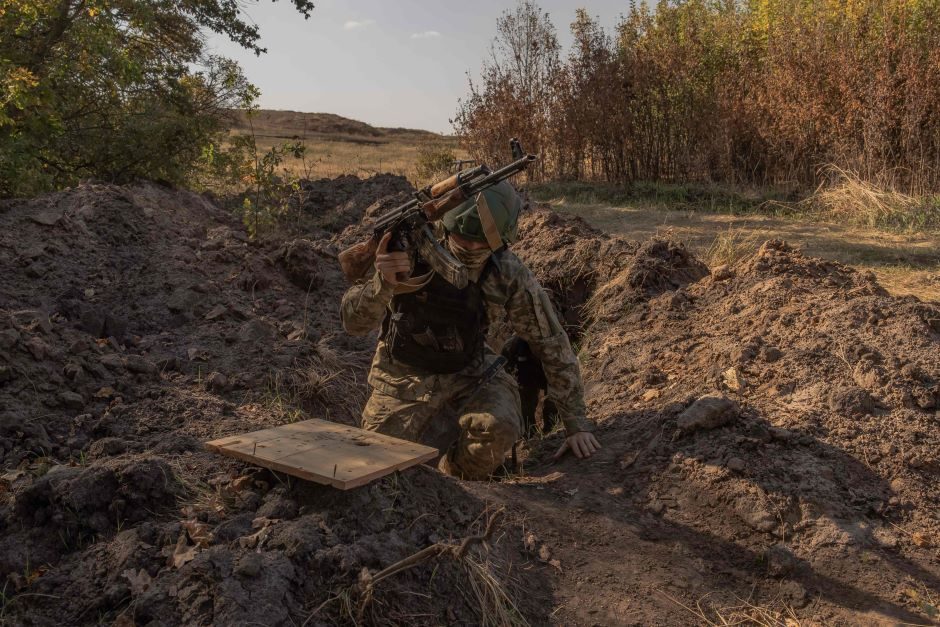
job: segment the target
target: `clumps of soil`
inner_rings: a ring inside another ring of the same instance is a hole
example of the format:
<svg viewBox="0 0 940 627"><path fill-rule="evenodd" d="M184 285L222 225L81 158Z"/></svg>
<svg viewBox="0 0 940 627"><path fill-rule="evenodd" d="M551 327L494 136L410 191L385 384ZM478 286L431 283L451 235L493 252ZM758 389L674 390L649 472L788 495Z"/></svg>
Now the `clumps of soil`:
<svg viewBox="0 0 940 627"><path fill-rule="evenodd" d="M407 201L415 189L404 176L388 174L379 174L364 180L354 175L345 175L332 179L304 180L300 181L298 199L294 199L303 213L310 217L317 226L332 232L337 232L348 226L354 225L362 221L365 216L372 217Z"/></svg>
<svg viewBox="0 0 940 627"><path fill-rule="evenodd" d="M536 275L550 297L570 334L575 338L585 324L585 305L589 297L634 259L639 244L618 237L610 236L591 227L582 219L557 213L543 207L533 206L520 217L517 243L510 248Z"/></svg>
<svg viewBox="0 0 940 627"><path fill-rule="evenodd" d="M664 589L689 608L699 601L778 604L819 623L858 624L878 612L904 623L926 623L940 579L934 556L940 533L940 305L888 295L873 278L771 241L737 264L709 270L680 244L666 239L637 243L599 233L581 220L536 208L524 214L515 251L551 292L580 351L588 405L604 448L590 462L546 461L557 435L531 445L523 472L494 484L466 484L419 467L343 494L204 452L201 442L315 415L354 424L361 410L376 337L352 338L342 333L337 303L346 288L334 252L369 230L368 222L411 190L386 176L373 181L316 182L321 200L308 208L330 230L311 238L252 240L237 220L201 196L147 184L125 187L89 184L57 194L0 205L0 579L6 582L2 615L13 623L268 624L447 624L520 616L534 623L617 623L630 614L640 623L686 624L690 617L646 592ZM377 572L433 544L477 534L500 501L510 509L506 528L463 560L431 559L379 583L367 604L362 585Z"/></svg>
<svg viewBox="0 0 940 627"><path fill-rule="evenodd" d="M589 470L581 485L598 484L597 492L623 494L639 516L654 514L677 537L711 538L711 546L735 547L727 551L707 551L715 578L728 568L749 568L746 556L787 555L787 568L770 559L763 576L767 576L763 601L779 600L779 579L787 583L786 603L801 609L817 597L816 618L853 621L859 615L843 613L845 585L862 598L882 599L885 590L907 590L912 577L934 591L940 579L931 549L940 542L940 357L939 306L910 297L892 298L873 278L840 264L808 257L781 241L768 241L751 257L711 272L678 243L653 240L626 252L617 272L602 272L584 305L581 353L590 415L601 423L602 455L603 470ZM580 281L586 272L577 266L560 278L559 252L551 245L539 252L530 239L526 254L539 279L557 284ZM889 596L893 616L925 620L931 610L907 596ZM592 247L601 250L611 239L587 232ZM576 218L563 221L569 231L580 227ZM868 567L875 554L878 568ZM607 509L591 499L591 507Z"/></svg>
<svg viewBox="0 0 940 627"><path fill-rule="evenodd" d="M362 569L379 570L431 544L478 533L488 505L439 473L417 469L347 494L312 486L203 451L204 441L312 416L357 424L365 396L365 376L374 348L374 338L349 338L341 330L338 305L345 285L329 237L252 240L236 218L199 195L148 184L122 187L90 183L57 194L5 203L0 211L0 519L0 582L5 582L3 617L15 623L89 624L119 620L141 624L326 624L357 619ZM481 609L452 590L468 589L469 561L426 562L378 585L361 618L375 624L479 622ZM403 178L388 175L362 181L348 177L309 184L306 210L323 218L323 226L336 230L410 187ZM525 561L520 548L502 539L470 553L512 598L535 599L546 586L538 577L518 584L501 570ZM537 622L544 618L548 604L526 601L519 610Z"/></svg>

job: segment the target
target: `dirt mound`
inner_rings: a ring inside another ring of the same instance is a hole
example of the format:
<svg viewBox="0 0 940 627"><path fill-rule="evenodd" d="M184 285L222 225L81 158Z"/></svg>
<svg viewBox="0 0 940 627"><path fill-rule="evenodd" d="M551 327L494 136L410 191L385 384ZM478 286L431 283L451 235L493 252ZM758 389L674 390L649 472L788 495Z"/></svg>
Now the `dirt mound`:
<svg viewBox="0 0 940 627"><path fill-rule="evenodd" d="M418 469L347 494L291 481L203 451L202 441L313 415L351 423L357 421L365 395L364 378L375 339L351 338L341 332L337 306L345 286L329 240L250 241L238 221L198 195L145 184L130 187L90 184L30 201L5 203L0 215L0 429L0 580L5 581L3 617L19 624L87 624L120 619L145 624L329 623L356 617L362 592L357 586L364 569L379 570L431 544L480 532L488 505L437 473ZM475 547L466 560L433 560L378 584L362 618L374 623L426 622L480 622L479 612L505 611L502 596L485 608L449 593L456 588L507 591L515 598L538 598L539 574L531 582L515 583L502 569L525 560L518 546L499 539L488 551ZM318 183L317 211L349 222L359 218L369 206L408 184L393 176ZM549 604L531 602L520 610L537 621ZM432 596L405 594L416 588L433 592Z"/></svg>
<svg viewBox="0 0 940 627"><path fill-rule="evenodd" d="M387 174L379 174L364 180L352 175L345 175L332 179L304 180L300 182L300 207L320 228L334 232L339 231L348 226L358 224L367 214L371 216L408 201L415 188L402 176Z"/></svg>
<svg viewBox="0 0 940 627"><path fill-rule="evenodd" d="M590 414L601 421L604 450L586 478L558 480L557 500L600 515L584 525L602 534L637 542L633 529L613 528L603 518L624 507L623 522L642 520L639 536L669 534L706 564L673 594L691 604L707 593L712 607L739 607L734 602L749 593L752 604L810 610L799 614L827 622L876 622L880 616L913 622L931 618L940 581L933 548L940 542L940 328L940 307L910 298L892 298L869 276L835 263L805 257L782 242L768 241L750 259L710 272L676 243L653 241L634 249L610 280L596 287L585 305L586 330L581 348ZM535 264L540 279L559 284L577 282L584 274L580 262L563 277L563 263ZM574 246L574 259L592 259L590 248L602 249L609 239L588 232L589 250ZM728 580L729 570L752 586L750 592ZM572 608L568 620L581 623L591 615ZM596 486L572 499L563 495L586 485ZM559 252L549 246L542 258L558 258Z"/></svg>
<svg viewBox="0 0 940 627"><path fill-rule="evenodd" d="M584 307L589 297L634 258L638 245L618 237L610 236L591 227L582 219L557 213L545 207L534 206L521 215L517 243L513 244L512 250L536 275L549 294L574 340L585 324Z"/></svg>
<svg viewBox="0 0 940 627"><path fill-rule="evenodd" d="M0 205L0 537L0 577L7 581L1 616L16 624L211 624L459 623L690 624L692 607L713 621L796 617L808 624L924 623L936 619L940 582L935 550L940 541L940 307L911 298L891 298L872 278L840 265L806 257L779 241L734 265L709 270L680 244L663 239L637 244L592 230L583 221L538 208L524 214L515 250L552 292L581 356L590 416L599 421L603 449L589 462L547 460L561 437L554 433L523 447L524 470L495 483L463 484L421 467L343 494L203 452L202 441L314 415L354 423L365 399L365 376L376 338L350 338L341 332L337 305L345 287L334 252L409 189L393 179L321 181L315 210L334 231L314 240L251 241L237 221L198 195L154 186L85 185L59 194ZM377 572L420 550L481 532L489 513L503 505L508 519L486 548L476 546L465 559L435 558L377 583L367 604L363 585Z"/></svg>

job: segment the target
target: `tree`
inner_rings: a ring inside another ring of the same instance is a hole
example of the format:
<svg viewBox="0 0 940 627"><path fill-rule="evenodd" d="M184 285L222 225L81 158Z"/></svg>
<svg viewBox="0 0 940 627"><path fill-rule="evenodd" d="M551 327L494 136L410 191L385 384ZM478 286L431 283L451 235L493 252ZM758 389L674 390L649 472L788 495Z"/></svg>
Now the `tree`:
<svg viewBox="0 0 940 627"><path fill-rule="evenodd" d="M539 152L548 145L549 117L552 108L553 82L558 71L560 46L550 16L529 0L520 0L514 9L504 11L497 21L497 33L492 43L490 58L484 65L479 89L471 80L469 99L461 102L454 124L458 134L474 155L490 162L500 162L507 158L508 142L511 137L519 137L527 149ZM529 170L529 176L537 178L543 166L541 161Z"/></svg>
<svg viewBox="0 0 940 627"><path fill-rule="evenodd" d="M245 20L238 0L0 0L0 196L23 195L72 184L84 176L119 182L143 176L181 184L206 147L226 127L225 116L229 109L250 103L258 95L234 61L205 55L203 32L207 30L225 35L240 45L261 55L259 28ZM291 0L296 9L307 19L314 6L309 0Z"/></svg>

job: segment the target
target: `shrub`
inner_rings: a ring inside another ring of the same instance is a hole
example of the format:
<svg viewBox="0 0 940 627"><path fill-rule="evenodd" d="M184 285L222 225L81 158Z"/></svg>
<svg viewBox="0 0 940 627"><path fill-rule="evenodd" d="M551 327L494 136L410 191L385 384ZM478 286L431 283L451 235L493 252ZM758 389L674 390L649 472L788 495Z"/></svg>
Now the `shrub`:
<svg viewBox="0 0 940 627"><path fill-rule="evenodd" d="M226 130L228 109L251 103L257 94L234 61L205 55L202 28L224 34L240 45L260 53L258 28L242 19L239 0L0 0L0 196L23 195L72 184L84 176L119 182L141 177L184 183L209 144ZM292 0L295 7L307 16L313 7L309 0Z"/></svg>
<svg viewBox="0 0 940 627"><path fill-rule="evenodd" d="M451 148L430 146L419 149L415 167L417 179L421 185L431 184L445 178L454 172L456 156Z"/></svg>

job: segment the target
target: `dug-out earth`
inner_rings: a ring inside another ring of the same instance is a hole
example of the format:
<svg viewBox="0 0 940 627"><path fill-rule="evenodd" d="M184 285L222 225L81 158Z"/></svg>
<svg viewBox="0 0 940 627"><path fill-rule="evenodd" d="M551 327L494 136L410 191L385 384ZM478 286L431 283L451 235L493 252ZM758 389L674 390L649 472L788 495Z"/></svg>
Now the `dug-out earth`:
<svg viewBox="0 0 940 627"><path fill-rule="evenodd" d="M753 255L730 267L708 268L677 241L636 242L598 232L579 219L534 206L524 213L515 250L549 290L581 357L589 410L604 448L590 461L549 461L562 434L543 434L521 445L521 467L492 482L467 484L420 466L344 493L210 454L202 442L311 416L355 424L368 391L365 378L376 338L351 338L342 333L337 309L345 287L336 252L368 230L368 222L411 192L405 179L384 174L364 181L350 177L304 183L305 198L294 209L310 218L306 236L249 238L240 221L202 195L146 184L122 187L90 183L60 193L0 205L0 623L35 625L624 624L745 623L775 625L935 624L940 613L940 305L891 296L872 278L841 265L804 256L782 241L768 241ZM370 585L375 574L433 545L456 545L495 518L492 535L460 555L447 551ZM493 319L493 343L505 334L505 324Z"/></svg>

